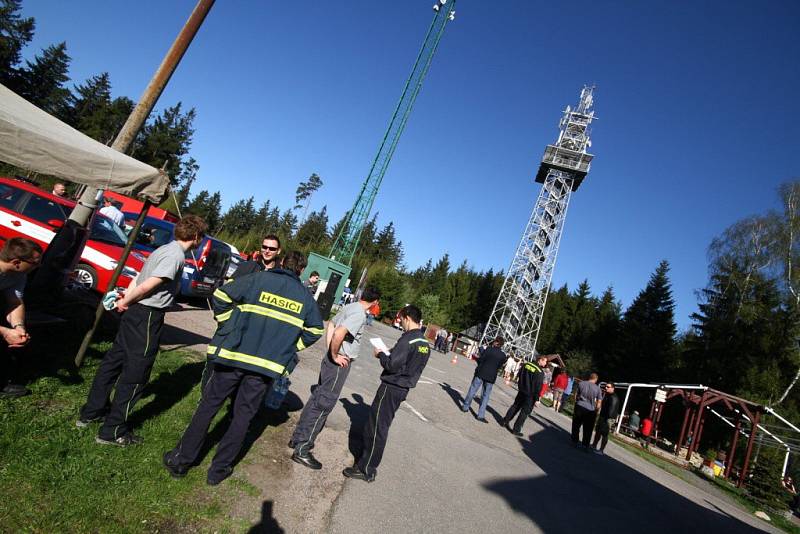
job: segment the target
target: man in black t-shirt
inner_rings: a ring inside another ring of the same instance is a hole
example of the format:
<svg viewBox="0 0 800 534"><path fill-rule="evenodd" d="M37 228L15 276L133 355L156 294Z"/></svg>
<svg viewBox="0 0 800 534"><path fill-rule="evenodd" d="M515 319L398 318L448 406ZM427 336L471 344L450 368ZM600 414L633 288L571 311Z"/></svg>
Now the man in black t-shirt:
<svg viewBox="0 0 800 534"><path fill-rule="evenodd" d="M603 454L608 441L608 437L611 427L614 425L619 414L619 400L614 392L615 386L610 382L605 384L603 398L593 441L592 446L592 451L598 454ZM600 442L600 449L596 448Z"/></svg>
<svg viewBox="0 0 800 534"><path fill-rule="evenodd" d="M507 356L501 349L504 343L503 337L498 337L492 342L491 346L482 351L477 361L477 365L472 382L461 408L464 413L468 412L473 399L479 388L482 387L481 402L477 416L478 421L486 423L485 414L493 386L497 377L498 372L505 364L507 360Z"/></svg>
<svg viewBox="0 0 800 534"><path fill-rule="evenodd" d="M242 262L231 276L231 279L236 279L248 274L272 269L279 266L278 261L278 257L281 252L281 245L278 236L270 234L263 239L260 253L256 259L248 261Z"/></svg>

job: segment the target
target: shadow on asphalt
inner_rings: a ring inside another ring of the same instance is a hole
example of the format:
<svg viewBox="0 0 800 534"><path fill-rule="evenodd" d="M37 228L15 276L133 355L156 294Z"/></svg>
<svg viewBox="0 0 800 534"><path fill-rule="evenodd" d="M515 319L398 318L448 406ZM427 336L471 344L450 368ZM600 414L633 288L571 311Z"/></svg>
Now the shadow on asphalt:
<svg viewBox="0 0 800 534"><path fill-rule="evenodd" d="M354 458L359 458L361 454L363 446L363 430L369 417L370 405L365 403L363 398L360 394L352 393L353 402L346 398L340 400L350 420L350 428L348 436L348 444L349 450Z"/></svg>
<svg viewBox="0 0 800 534"><path fill-rule="evenodd" d="M544 532L584 532L610 530L625 532L661 532L673 534L677 532L761 532L726 513L718 513L701 506L609 456L599 456L571 446L569 433L542 417L535 417L542 429L532 436L526 431L527 438L518 438L522 451L545 472L544 476L494 481L483 484L487 489L503 497L514 510L527 516Z"/></svg>
<svg viewBox="0 0 800 534"><path fill-rule="evenodd" d="M207 336L202 335L165 323L163 326L160 342L161 345L177 345L171 348L178 349L198 345L204 345L208 344L211 338Z"/></svg>
<svg viewBox="0 0 800 534"><path fill-rule="evenodd" d="M457 406L459 410L462 410L464 399L460 393L447 383L440 383L440 387L447 393ZM490 403L487 407L487 411L499 424L502 420L502 416L491 406L491 394L490 397ZM477 394L473 399L473 404L480 404L480 398ZM477 418L477 412L470 405L470 413Z"/></svg>
<svg viewBox="0 0 800 534"><path fill-rule="evenodd" d="M272 513L273 509L273 500L263 501L260 521L248 530L248 534L284 534L285 530L281 528Z"/></svg>

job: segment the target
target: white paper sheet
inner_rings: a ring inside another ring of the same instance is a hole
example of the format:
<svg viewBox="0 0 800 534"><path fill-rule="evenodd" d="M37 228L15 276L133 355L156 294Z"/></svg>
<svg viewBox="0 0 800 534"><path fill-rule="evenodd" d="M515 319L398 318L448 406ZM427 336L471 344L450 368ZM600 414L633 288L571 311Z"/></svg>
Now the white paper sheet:
<svg viewBox="0 0 800 534"><path fill-rule="evenodd" d="M370 338L370 342L375 348L384 353L388 355L390 352L389 348L381 338Z"/></svg>

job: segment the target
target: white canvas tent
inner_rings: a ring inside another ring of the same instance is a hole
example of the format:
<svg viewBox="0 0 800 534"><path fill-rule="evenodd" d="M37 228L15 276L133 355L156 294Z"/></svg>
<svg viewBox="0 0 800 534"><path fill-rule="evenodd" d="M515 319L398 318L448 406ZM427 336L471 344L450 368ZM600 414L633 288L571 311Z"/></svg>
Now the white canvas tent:
<svg viewBox="0 0 800 534"><path fill-rule="evenodd" d="M109 190L143 200L148 198L157 205L165 198L169 182L167 176L159 170L111 148L87 136L33 105L0 84L0 160L28 170L50 175L99 189Z"/></svg>

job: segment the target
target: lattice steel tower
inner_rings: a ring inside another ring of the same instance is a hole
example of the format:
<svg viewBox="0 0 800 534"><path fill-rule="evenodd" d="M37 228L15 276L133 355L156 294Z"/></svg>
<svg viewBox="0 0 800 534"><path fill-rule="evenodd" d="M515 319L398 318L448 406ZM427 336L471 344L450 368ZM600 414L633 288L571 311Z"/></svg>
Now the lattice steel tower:
<svg viewBox="0 0 800 534"><path fill-rule="evenodd" d="M424 41L391 119L373 162L368 175L353 206L348 214L344 225L335 239L329 256L346 265L350 265L379 188L403 131L448 22L454 20L456 0L436 0L433 7L434 15Z"/></svg>
<svg viewBox="0 0 800 534"><path fill-rule="evenodd" d="M586 151L591 146L590 127L595 114L592 108L594 87L583 87L577 108L566 107L559 125L561 131L555 144L547 145L535 181L543 184L536 203L506 277L501 291L481 340L481 346L501 335L505 340L504 350L529 360L533 359L544 310L571 194L578 188L588 173L593 156Z"/></svg>

